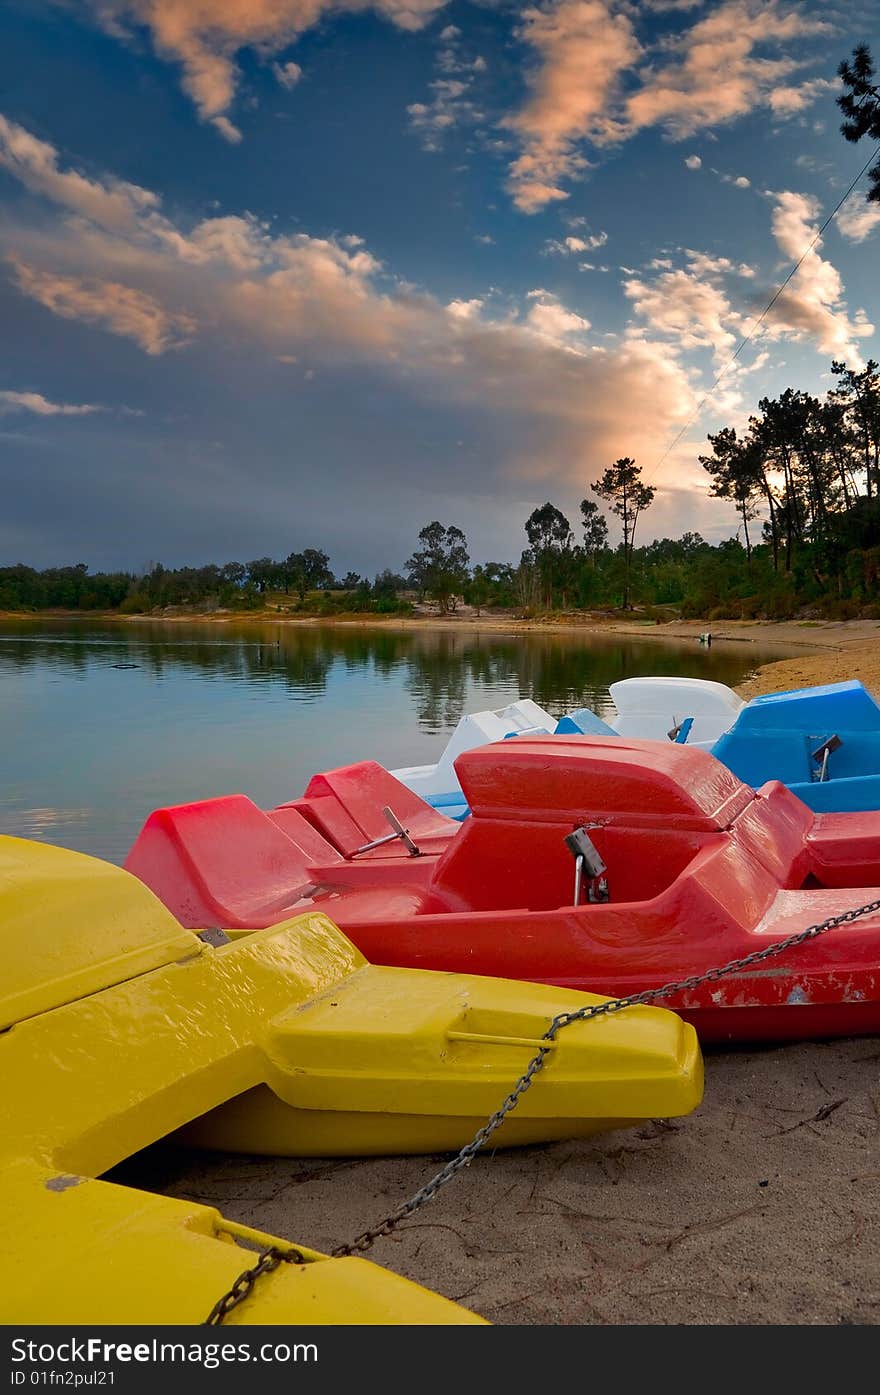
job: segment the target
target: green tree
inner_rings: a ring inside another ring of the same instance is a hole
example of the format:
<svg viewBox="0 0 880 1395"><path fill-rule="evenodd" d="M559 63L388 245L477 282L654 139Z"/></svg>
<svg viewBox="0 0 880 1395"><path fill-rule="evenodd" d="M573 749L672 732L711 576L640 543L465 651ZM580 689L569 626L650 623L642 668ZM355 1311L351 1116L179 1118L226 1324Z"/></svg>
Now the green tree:
<svg viewBox="0 0 880 1395"><path fill-rule="evenodd" d="M280 578L280 569L278 564L269 557L252 560L246 564L248 578L262 594L271 586L279 584Z"/></svg>
<svg viewBox="0 0 880 1395"><path fill-rule="evenodd" d="M597 555L607 546L608 530L607 521L600 511L598 506L593 500L583 499L580 504L584 542L584 554L590 562L594 563Z"/></svg>
<svg viewBox="0 0 880 1395"><path fill-rule="evenodd" d="M590 488L609 502L612 511L621 521L623 536L623 608L629 608L630 575L635 532L639 516L651 505L655 496L655 488L644 484L641 478L641 469L631 457L619 458Z"/></svg>
<svg viewBox="0 0 880 1395"><path fill-rule="evenodd" d="M532 557L540 579L544 604L549 607L553 605L554 593L557 589L564 590L569 577L573 533L569 522L565 515L548 501L545 505L534 510L524 524Z"/></svg>
<svg viewBox="0 0 880 1395"><path fill-rule="evenodd" d="M843 60L838 67L838 74L847 90L835 100L846 118L840 128L846 140L856 144L864 136L880 141L880 88L874 83L875 71L869 46L861 43L853 50L852 61ZM880 202L880 158L868 172L871 186L867 195L868 201Z"/></svg>
<svg viewBox="0 0 880 1395"><path fill-rule="evenodd" d="M758 499L761 493L760 457L754 442L738 440L735 428L724 428L715 435L709 434L707 438L712 448L712 456L698 456L700 462L712 478L711 496L734 500L741 517L748 566L751 566L751 542L748 524L758 516Z"/></svg>
<svg viewBox="0 0 880 1395"><path fill-rule="evenodd" d="M458 596L462 593L469 578L469 558L465 533L454 525L446 526L435 520L423 528L418 535L422 545L405 564L410 581L418 590L435 600L442 614L455 610Z"/></svg>
<svg viewBox="0 0 880 1395"><path fill-rule="evenodd" d="M286 590L292 584L302 605L308 591L330 587L333 583L334 578L329 566L329 556L321 550L309 548L302 552L289 554L279 569L283 573Z"/></svg>

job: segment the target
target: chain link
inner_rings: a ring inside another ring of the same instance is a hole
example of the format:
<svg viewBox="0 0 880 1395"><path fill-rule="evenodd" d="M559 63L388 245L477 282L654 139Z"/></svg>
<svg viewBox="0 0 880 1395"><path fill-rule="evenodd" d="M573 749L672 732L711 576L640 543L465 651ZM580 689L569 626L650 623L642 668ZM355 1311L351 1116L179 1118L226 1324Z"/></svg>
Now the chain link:
<svg viewBox="0 0 880 1395"><path fill-rule="evenodd" d="M467 1166L501 1126L538 1075L560 1031L578 1021L585 1021L618 1012L630 1006L643 1005L715 981L768 960L840 926L880 910L880 898L860 908L849 910L740 958L698 974L625 996L557 1015L552 1020L543 1038L549 1045L540 1048L496 1112L492 1114L469 1143L421 1188L377 1225L361 1233L352 1241L333 1250L332 1257L337 1258L368 1251L378 1239L391 1236L402 1223L414 1214ZM274 1270L283 1262L303 1263L303 1256L296 1250L285 1251L271 1248L261 1254L257 1264L242 1273L213 1307L204 1325L220 1326L230 1311L246 1299L261 1276Z"/></svg>
<svg viewBox="0 0 880 1395"><path fill-rule="evenodd" d="M272 1272L282 1263L294 1263L301 1264L306 1261L300 1251L293 1249L284 1251L271 1247L260 1254L258 1261L253 1267L245 1270L238 1276L230 1288L215 1304L203 1325L212 1326L221 1326L229 1313L249 1296L256 1282L262 1275Z"/></svg>

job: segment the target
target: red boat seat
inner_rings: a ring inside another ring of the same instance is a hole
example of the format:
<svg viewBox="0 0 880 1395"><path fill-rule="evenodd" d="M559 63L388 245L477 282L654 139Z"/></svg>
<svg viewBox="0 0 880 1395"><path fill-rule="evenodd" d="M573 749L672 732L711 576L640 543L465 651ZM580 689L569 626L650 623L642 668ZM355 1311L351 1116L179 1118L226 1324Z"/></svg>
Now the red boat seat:
<svg viewBox="0 0 880 1395"><path fill-rule="evenodd" d="M187 928L263 928L316 904L330 915L344 904L348 919L367 923L419 915L436 904L428 891L415 884L354 887L333 880L333 866L343 864L343 858L296 809L285 808L269 817L244 795L235 795L158 810L149 816L125 863L126 869L143 880Z"/></svg>
<svg viewBox="0 0 880 1395"><path fill-rule="evenodd" d="M364 761L316 775L310 781L302 797L279 807L276 814L288 809L296 809L317 828L345 858L350 858L363 844L388 835L392 831L382 812L383 808L389 806L420 847L427 841L432 845L428 850L436 851L458 831L459 825L433 808L376 762ZM387 844L376 850L375 857L408 856L406 848L398 842Z"/></svg>
<svg viewBox="0 0 880 1395"><path fill-rule="evenodd" d="M267 811L268 818L280 828L299 848L312 866L320 866L344 862L342 855L305 816L301 810L291 804Z"/></svg>
<svg viewBox="0 0 880 1395"><path fill-rule="evenodd" d="M235 795L161 809L149 816L125 863L125 868L145 882L186 927L247 927L259 923L272 923L263 919L267 906L283 906L296 899L296 891L312 883L311 858L245 795Z"/></svg>
<svg viewBox="0 0 880 1395"><path fill-rule="evenodd" d="M536 737L492 744L460 754L454 765L473 815L498 820L581 824L593 819L620 827L713 832L725 830L756 796L706 751L674 744L588 735Z"/></svg>

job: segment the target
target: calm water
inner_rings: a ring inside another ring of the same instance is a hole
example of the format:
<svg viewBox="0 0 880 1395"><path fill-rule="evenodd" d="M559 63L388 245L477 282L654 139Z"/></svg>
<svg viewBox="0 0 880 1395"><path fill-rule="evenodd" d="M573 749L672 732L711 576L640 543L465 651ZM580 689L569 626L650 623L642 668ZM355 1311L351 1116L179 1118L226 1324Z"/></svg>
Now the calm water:
<svg viewBox="0 0 880 1395"><path fill-rule="evenodd" d="M677 644L571 634L502 635L297 627L267 624L131 623L31 619L0 622L0 831L60 844L122 862L147 814L156 806L233 792L245 792L264 807L300 794L311 772L369 757L391 767L436 759L461 714L500 705L528 695L556 716L575 705L611 711L607 685L622 677L652 674L701 676L734 685L756 666L778 656L778 652L732 641L706 650L693 641Z"/></svg>

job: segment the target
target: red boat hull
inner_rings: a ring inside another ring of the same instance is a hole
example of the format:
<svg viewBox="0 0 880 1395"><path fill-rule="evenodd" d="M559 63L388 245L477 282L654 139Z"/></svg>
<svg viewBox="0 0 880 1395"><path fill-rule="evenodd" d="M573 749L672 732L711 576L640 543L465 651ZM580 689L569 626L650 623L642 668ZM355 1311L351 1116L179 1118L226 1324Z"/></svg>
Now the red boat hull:
<svg viewBox="0 0 880 1395"><path fill-rule="evenodd" d="M332 917L373 962L520 978L621 997L705 972L880 897L880 813L816 815L776 781L754 792L705 752L652 742L575 736L520 739L464 753L455 764L473 814L462 826L445 819L369 761L315 778L302 798L265 815L241 795L156 812L146 824L125 865L148 884L185 924L258 928L315 904ZM755 966L662 1000L694 1023L704 1042L777 1041L880 1032L880 916L872 914ZM564 837L585 824L608 869L610 902L573 906L574 866ZM381 807L389 805L411 830L422 855L411 858L401 842L356 855L360 844L387 831Z"/></svg>

